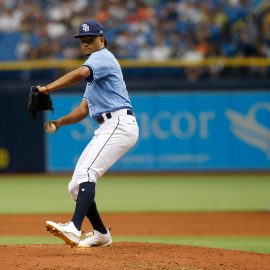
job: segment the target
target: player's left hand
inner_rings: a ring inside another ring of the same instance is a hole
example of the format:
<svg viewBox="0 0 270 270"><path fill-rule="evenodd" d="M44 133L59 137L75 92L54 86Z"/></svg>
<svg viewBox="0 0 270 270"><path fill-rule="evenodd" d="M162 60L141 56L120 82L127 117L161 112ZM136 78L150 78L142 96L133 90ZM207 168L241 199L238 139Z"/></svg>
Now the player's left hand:
<svg viewBox="0 0 270 270"><path fill-rule="evenodd" d="M48 87L46 86L37 86L39 92L40 92L44 94L49 95Z"/></svg>
<svg viewBox="0 0 270 270"><path fill-rule="evenodd" d="M28 99L28 105L27 109L30 119L32 119L36 117L36 114L38 111L49 110L53 111L53 104L51 98L49 94L44 94L43 92L39 91L40 86L32 86L30 89Z"/></svg>

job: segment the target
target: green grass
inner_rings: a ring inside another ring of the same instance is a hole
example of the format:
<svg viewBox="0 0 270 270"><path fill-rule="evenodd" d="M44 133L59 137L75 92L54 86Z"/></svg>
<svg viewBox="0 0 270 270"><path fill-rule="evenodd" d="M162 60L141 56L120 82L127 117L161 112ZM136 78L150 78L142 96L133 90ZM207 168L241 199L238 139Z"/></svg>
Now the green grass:
<svg viewBox="0 0 270 270"><path fill-rule="evenodd" d="M107 176L98 181L96 198L100 211L107 212L147 212L152 211L156 212L163 211L262 211L266 209L270 203L270 179L269 175L235 175L161 175L157 176L151 175L125 176ZM0 178L0 214L35 213L67 213L72 212L74 208L74 204L69 195L67 190L67 186L70 176L53 176L47 175L39 176L35 175L23 176L14 176L2 175Z"/></svg>
<svg viewBox="0 0 270 270"><path fill-rule="evenodd" d="M96 199L101 212L125 212L198 211L264 211L270 205L270 175L253 174L249 175L180 175L162 175L114 176L105 176L98 182ZM67 186L70 176L35 175L23 176L17 176L1 175L0 180L0 214L68 213L73 212L74 204L67 191ZM114 241L128 241L151 242L220 248L258 252L270 254L270 237L224 237L219 236L211 237L201 236L191 237L187 236L163 237L154 237L114 237ZM60 244L63 242L55 237L31 236L0 236L0 244Z"/></svg>
<svg viewBox="0 0 270 270"><path fill-rule="evenodd" d="M115 237L116 242L117 241L142 242L159 243L171 244L184 245L206 247L217 248L234 250L251 251L251 252L266 253L270 254L270 237L241 237L221 236L223 237L217 236L186 236L164 237L154 237Z"/></svg>
<svg viewBox="0 0 270 270"><path fill-rule="evenodd" d="M270 237L218 237L208 236L192 237L188 236L182 237L183 236L167 237L140 237L134 236L130 237L126 236L127 237L114 237L114 242L141 242L158 243L171 244L184 245L205 247L218 248L233 250L238 250L247 251L270 254ZM63 241L55 237L37 236L0 236L0 245L28 244L63 244Z"/></svg>

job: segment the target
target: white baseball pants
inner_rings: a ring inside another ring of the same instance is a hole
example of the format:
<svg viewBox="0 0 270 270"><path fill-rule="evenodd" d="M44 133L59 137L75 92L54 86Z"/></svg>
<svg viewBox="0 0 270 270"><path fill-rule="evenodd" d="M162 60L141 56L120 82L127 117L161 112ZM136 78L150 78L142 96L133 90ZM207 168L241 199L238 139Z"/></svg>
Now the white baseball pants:
<svg viewBox="0 0 270 270"><path fill-rule="evenodd" d="M79 184L86 182L92 182L96 183L99 178L137 142L139 131L135 116L127 115L127 109L122 109L111 113L112 118L108 119L104 116L105 122L94 132L94 136L82 153L77 163L71 180L68 186L68 189L73 199L76 200L78 194Z"/></svg>

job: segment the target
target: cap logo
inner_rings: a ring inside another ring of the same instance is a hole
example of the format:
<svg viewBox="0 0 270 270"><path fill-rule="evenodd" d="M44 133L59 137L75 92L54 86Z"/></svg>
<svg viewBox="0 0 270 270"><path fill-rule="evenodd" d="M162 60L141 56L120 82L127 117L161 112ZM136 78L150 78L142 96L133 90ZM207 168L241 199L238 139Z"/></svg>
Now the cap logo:
<svg viewBox="0 0 270 270"><path fill-rule="evenodd" d="M87 24L82 24L82 29L84 32L88 32L90 28L89 27Z"/></svg>

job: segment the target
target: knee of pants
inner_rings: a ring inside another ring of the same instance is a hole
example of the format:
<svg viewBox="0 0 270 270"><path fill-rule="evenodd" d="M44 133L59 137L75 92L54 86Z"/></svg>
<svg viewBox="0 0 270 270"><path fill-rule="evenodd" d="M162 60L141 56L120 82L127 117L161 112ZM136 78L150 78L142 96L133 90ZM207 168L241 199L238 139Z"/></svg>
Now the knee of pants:
<svg viewBox="0 0 270 270"><path fill-rule="evenodd" d="M76 201L77 199L79 189L79 185L75 185L74 183L70 182L68 185L68 190L73 200Z"/></svg>
<svg viewBox="0 0 270 270"><path fill-rule="evenodd" d="M91 182L96 183L99 176L98 172L90 168L84 169L86 168L80 168L78 172L78 179L77 181L78 185L84 182Z"/></svg>

